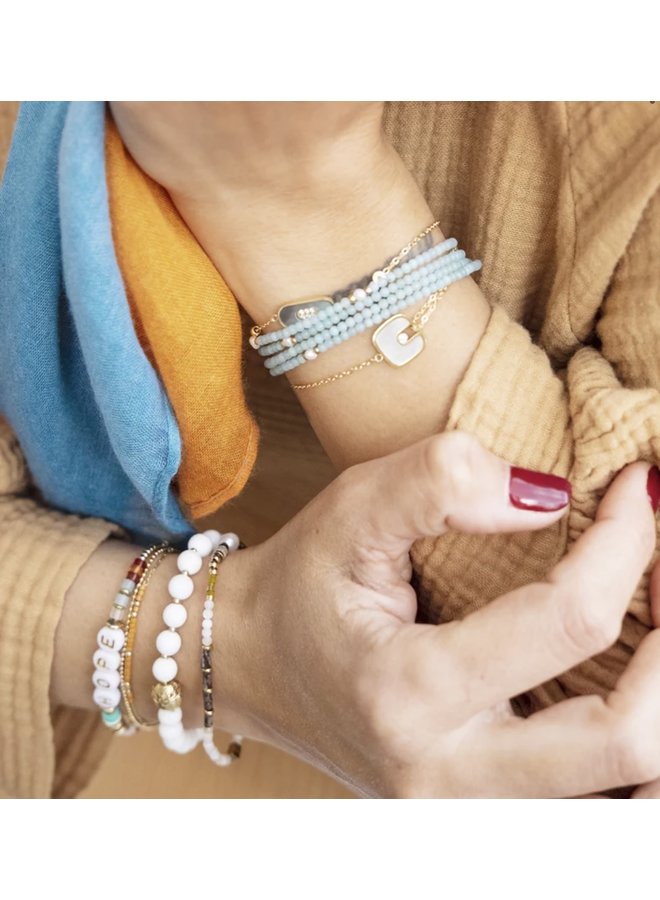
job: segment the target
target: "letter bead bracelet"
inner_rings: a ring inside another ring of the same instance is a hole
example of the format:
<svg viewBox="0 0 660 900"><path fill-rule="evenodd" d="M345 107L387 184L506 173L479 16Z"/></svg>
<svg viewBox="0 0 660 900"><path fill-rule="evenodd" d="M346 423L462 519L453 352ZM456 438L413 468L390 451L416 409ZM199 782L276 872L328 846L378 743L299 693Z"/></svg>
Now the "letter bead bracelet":
<svg viewBox="0 0 660 900"><path fill-rule="evenodd" d="M94 687L93 700L101 710L102 721L111 730L117 733L126 735L134 733L130 715L122 715L122 696L121 683L124 677L121 671L122 655L126 640L125 627L132 598L141 590L143 580L150 567L150 562L158 558L167 544L158 544L146 550L133 560L113 602L110 614L106 622L97 634L97 648L93 656L94 672L92 678Z"/></svg>
<svg viewBox="0 0 660 900"><path fill-rule="evenodd" d="M152 545L133 560L113 602L110 614L97 636L97 647L93 656L93 700L100 709L103 723L116 734L130 735L141 729L157 727L165 748L177 753L187 753L202 742L208 757L217 765L227 765L240 757L242 737L234 734L226 754L220 752L213 742L213 691L211 674L212 628L216 581L219 563L241 546L238 536L211 529L192 536L177 557L178 572L168 582L168 601L162 612L164 627L156 638L157 657L152 666L155 682L151 694L157 708L157 721L149 722L140 717L134 707L131 679L138 614L153 572L166 556L178 552L167 542ZM211 555L202 624L201 649L204 718L203 727L183 729L182 696L176 657L182 645L181 629L189 618L186 606L194 591L193 577L202 569L204 559Z"/></svg>
<svg viewBox="0 0 660 900"><path fill-rule="evenodd" d="M396 368L406 365L426 348L422 330L437 307L437 302L455 282L481 269L481 261L467 259L464 251L457 249L457 239L450 238L430 247L419 244L440 224L436 221L421 232L381 269L374 272L358 287L335 294L285 304L266 322L251 329L250 344L265 360L264 365L272 375L280 375L313 361L323 353L371 327L377 326L370 336L376 353L371 357L345 370L310 383L291 385L296 390L310 389L341 379L374 363L385 362ZM401 312L418 302L423 304L411 319ZM263 329L277 321L281 327L269 331Z"/></svg>

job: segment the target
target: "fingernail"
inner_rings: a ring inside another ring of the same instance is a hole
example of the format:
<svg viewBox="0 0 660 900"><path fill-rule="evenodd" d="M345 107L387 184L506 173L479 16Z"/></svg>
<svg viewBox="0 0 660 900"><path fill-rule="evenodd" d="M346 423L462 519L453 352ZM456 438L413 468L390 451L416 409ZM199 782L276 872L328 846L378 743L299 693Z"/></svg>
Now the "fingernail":
<svg viewBox="0 0 660 900"><path fill-rule="evenodd" d="M569 481L559 476L517 467L511 467L509 494L512 505L520 509L535 511L549 512L558 510L568 505L571 497L571 485Z"/></svg>
<svg viewBox="0 0 660 900"><path fill-rule="evenodd" d="M647 481L647 491L651 504L654 513L656 513L660 502L660 469L654 465L649 471Z"/></svg>

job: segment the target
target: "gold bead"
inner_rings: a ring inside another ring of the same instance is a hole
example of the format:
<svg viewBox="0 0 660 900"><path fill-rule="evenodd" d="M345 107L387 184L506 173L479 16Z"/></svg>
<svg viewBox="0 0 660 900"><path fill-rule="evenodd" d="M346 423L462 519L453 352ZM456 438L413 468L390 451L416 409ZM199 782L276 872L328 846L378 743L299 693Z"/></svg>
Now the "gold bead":
<svg viewBox="0 0 660 900"><path fill-rule="evenodd" d="M166 684L158 683L153 686L151 694L152 698L157 706L162 709L169 710L180 708L181 704L181 688L178 682L173 681Z"/></svg>

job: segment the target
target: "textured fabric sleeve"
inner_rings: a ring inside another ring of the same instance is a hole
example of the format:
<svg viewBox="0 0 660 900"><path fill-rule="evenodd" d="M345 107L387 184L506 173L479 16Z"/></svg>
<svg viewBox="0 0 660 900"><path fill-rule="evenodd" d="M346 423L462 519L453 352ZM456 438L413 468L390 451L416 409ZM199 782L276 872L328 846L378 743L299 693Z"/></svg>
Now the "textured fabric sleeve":
<svg viewBox="0 0 660 900"><path fill-rule="evenodd" d="M497 307L456 393L447 428L472 432L489 449L516 464L569 476L573 485L572 509L558 524L540 532L513 535L469 536L454 534L418 542L412 550L423 615L434 622L458 619L511 589L542 577L593 521L598 502L617 471L636 459L660 462L660 387L657 362L660 345L660 272L654 250L660 240L660 198L656 197L647 209L609 285L598 329L603 347L584 347L572 356L565 370L554 372L544 351L533 343L527 331ZM595 692L605 695L613 686L650 624L647 571L632 599L618 642L608 651L530 693L531 708L548 705L567 696Z"/></svg>
<svg viewBox="0 0 660 900"><path fill-rule="evenodd" d="M74 581L81 566L108 536L127 537L122 528L102 519L77 517L46 507L37 498L18 442L6 422L0 418L0 647L0 796L30 798L75 796L89 778L104 751L108 737L95 713L65 708L51 709L49 694L55 632L67 590Z"/></svg>

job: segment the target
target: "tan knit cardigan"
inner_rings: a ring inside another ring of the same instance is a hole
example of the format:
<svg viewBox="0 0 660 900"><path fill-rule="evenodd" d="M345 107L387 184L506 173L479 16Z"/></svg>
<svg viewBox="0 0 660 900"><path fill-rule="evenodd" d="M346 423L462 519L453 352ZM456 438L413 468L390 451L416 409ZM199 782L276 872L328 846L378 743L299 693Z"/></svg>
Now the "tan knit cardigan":
<svg viewBox="0 0 660 900"><path fill-rule="evenodd" d="M385 126L447 233L456 236L469 255L484 260L478 283L493 305L492 318L456 395L448 427L470 431L495 452L516 463L568 475L575 486L570 516L541 533L487 537L448 536L418 543L412 550L423 607L435 621L460 617L513 587L541 577L592 520L597 501L615 472L634 459L660 460L660 106L647 103L393 103L386 106ZM22 454L9 428L0 428L0 794L26 797L75 795L89 778L107 742L92 713L49 708L49 684L54 634L66 590L87 558L107 536L123 534L113 523L70 515L44 507L30 485ZM650 623L644 580L634 596L618 644L606 653L529 695L540 706L574 693L609 690Z"/></svg>

